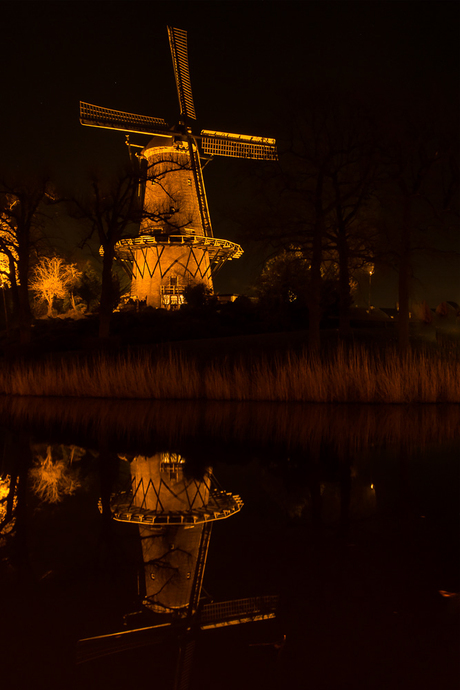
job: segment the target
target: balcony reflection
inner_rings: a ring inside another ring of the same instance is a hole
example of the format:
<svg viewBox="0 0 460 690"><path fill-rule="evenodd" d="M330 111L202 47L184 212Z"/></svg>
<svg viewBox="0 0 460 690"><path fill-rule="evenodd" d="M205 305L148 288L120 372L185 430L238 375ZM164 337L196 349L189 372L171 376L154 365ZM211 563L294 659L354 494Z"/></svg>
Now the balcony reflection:
<svg viewBox="0 0 460 690"><path fill-rule="evenodd" d="M211 468L206 468L201 478L187 477L185 473L185 459L179 454L159 453L151 457L135 456L130 460L123 458L129 464L130 476L128 487L112 496L111 509L114 520L137 524L141 540L145 575L145 594L144 605L156 613L181 612L188 609L189 615L196 612L200 595L212 525L215 520L224 519L238 512L243 504L241 498L221 490L214 479Z"/></svg>

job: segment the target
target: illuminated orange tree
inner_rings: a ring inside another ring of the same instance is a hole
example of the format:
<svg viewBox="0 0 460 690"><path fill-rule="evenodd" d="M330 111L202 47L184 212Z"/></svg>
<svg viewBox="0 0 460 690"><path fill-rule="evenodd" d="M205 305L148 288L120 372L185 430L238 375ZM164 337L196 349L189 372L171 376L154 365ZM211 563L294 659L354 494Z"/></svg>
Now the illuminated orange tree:
<svg viewBox="0 0 460 690"><path fill-rule="evenodd" d="M11 287L12 279L17 281L17 268L18 256L15 243L14 238L7 223L2 215L0 218L0 283L2 287Z"/></svg>
<svg viewBox="0 0 460 690"><path fill-rule="evenodd" d="M30 282L30 287L42 300L46 301L48 307L47 316L51 316L52 312L53 303L55 299L63 299L68 295L72 288L76 286L81 274L76 265L72 264L66 264L63 259L56 257L48 258L46 257L41 259L34 269L33 277ZM71 292L71 303L75 310L75 301Z"/></svg>

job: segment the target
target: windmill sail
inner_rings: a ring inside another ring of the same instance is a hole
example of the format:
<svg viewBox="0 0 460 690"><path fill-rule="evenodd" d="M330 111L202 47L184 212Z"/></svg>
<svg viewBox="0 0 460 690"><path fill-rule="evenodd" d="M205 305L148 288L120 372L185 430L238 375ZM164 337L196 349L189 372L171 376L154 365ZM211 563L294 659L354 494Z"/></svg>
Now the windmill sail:
<svg viewBox="0 0 460 690"><path fill-rule="evenodd" d="M170 47L173 63L175 77L181 116L185 116L196 120L195 110L190 81L188 57L187 36L187 32L183 30L172 27L168 27L168 31Z"/></svg>
<svg viewBox="0 0 460 690"><path fill-rule="evenodd" d="M193 171L198 202L203 230L205 236L212 237L213 234L211 222L206 195L200 159L198 149L195 142L190 139L189 142L189 147L191 166Z"/></svg>
<svg viewBox="0 0 460 690"><path fill-rule="evenodd" d="M152 135L165 133L169 131L169 125L162 119L114 110L91 104L84 102L80 102L80 121L83 125L124 131Z"/></svg>
<svg viewBox="0 0 460 690"><path fill-rule="evenodd" d="M275 139L206 130L202 130L201 134L202 142L201 142L204 153L208 155L244 158L260 160L278 160L277 151Z"/></svg>

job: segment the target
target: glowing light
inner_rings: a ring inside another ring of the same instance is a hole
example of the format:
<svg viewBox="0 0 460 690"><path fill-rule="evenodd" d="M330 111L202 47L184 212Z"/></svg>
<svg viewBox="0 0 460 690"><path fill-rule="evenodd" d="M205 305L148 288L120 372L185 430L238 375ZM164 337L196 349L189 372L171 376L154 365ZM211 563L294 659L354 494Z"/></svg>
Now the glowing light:
<svg viewBox="0 0 460 690"><path fill-rule="evenodd" d="M439 590L439 593L442 597L447 598L457 598L460 596L459 593L455 592L451 592L443 590Z"/></svg>
<svg viewBox="0 0 460 690"><path fill-rule="evenodd" d="M374 490L374 485L373 482L370 486L371 490Z"/></svg>

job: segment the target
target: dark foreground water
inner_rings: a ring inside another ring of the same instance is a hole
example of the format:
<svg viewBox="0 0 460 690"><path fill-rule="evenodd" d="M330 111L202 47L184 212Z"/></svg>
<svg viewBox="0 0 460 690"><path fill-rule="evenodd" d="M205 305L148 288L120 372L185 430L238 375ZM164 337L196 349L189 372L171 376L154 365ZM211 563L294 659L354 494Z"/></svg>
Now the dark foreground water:
<svg viewBox="0 0 460 690"><path fill-rule="evenodd" d="M459 679L459 504L460 412L458 407L233 405L76 401L3 400L1 408L0 474L1 677L4 689L185 688L192 690L299 688L346 690L458 688ZM170 486L195 486L188 512L209 510L206 482L211 475L227 493L241 496L245 506L213 524L202 583L197 577L190 531L165 530L161 558L152 555L157 536L135 523L117 522L110 515L139 477L160 477L165 491L155 508L149 498L149 516L177 509L174 501L182 500ZM192 597L198 586L202 603L274 595L279 596L276 618L200 631L200 611L190 620L153 611L143 600L166 608L180 597ZM174 624L152 638L134 633L127 635L115 654L110 642L78 644L81 639L165 622ZM178 657L186 649L190 651L188 667L178 674Z"/></svg>

